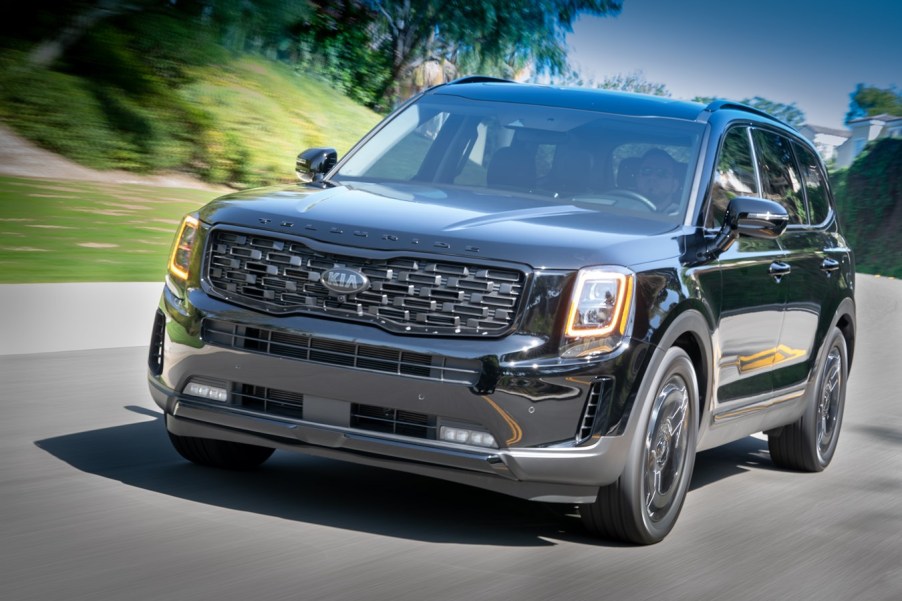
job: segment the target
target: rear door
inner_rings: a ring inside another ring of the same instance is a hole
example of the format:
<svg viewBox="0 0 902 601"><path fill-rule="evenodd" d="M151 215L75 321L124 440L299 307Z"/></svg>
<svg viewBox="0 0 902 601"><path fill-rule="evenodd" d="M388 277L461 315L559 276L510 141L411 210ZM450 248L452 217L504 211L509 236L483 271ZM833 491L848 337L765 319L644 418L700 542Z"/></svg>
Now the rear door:
<svg viewBox="0 0 902 601"><path fill-rule="evenodd" d="M762 196L783 204L790 216L790 224L778 241L785 254L780 259L777 268L783 275L774 275L778 280L785 302L779 341L773 352L773 375L775 392L788 391L806 381L813 360L815 339L823 301L830 291L831 265L825 250L828 243L823 229L810 224L826 219L820 204L816 204L818 215L813 215L806 196L816 200L817 195L826 193L816 158L802 146L781 133L764 129L756 129L752 132L762 180Z"/></svg>

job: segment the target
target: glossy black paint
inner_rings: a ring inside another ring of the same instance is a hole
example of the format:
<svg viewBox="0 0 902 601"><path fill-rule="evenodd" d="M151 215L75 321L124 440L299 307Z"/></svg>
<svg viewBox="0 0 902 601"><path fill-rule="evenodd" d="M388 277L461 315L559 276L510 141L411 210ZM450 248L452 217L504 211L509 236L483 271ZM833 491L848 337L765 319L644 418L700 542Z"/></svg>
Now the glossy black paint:
<svg viewBox="0 0 902 601"><path fill-rule="evenodd" d="M610 91L599 95L598 90L549 86L526 86L514 83L498 83L488 82L468 85L459 85L438 87L427 93L439 96L456 96L477 100L561 107L620 115L664 117L692 121L699 120L706 110L705 106L697 103L673 99Z"/></svg>
<svg viewBox="0 0 902 601"><path fill-rule="evenodd" d="M824 339L834 326L843 330L852 356L855 334L853 261L833 211L823 224L788 226L773 202L758 198L739 199L725 231L704 228L706 205L724 132L735 123L768 129L811 148L795 131L763 115L728 105L716 107L631 95L496 83L475 83L440 87L427 94L693 121L705 126L705 141L692 167L689 205L677 221L652 213L598 210L577 202L483 188L421 183L332 181L327 173L321 183L250 190L222 197L200 209L199 249L214 226L262 232L316 248L361 257L443 258L511 266L529 275L512 330L502 336L474 337L399 335L369 324L307 314L269 315L211 295L203 280L204 252L195 253L188 282L170 282L159 305L167 323L157 352L163 367L150 375L152 392L179 432L274 446L296 447L298 440L287 440L286 422L234 413L212 403L186 398L182 391L189 378L197 376L307 394L348 405L363 400L393 409L428 414L486 428L500 444L464 467L458 454L472 452L426 442L374 437L342 451L342 440L303 423L297 435L302 444L331 449L340 457L362 462L379 455L398 469L430 474L529 498L586 502L596 487L614 482L621 472L635 424L635 408L668 347L681 346L693 361L699 385L699 449L791 422L800 415ZM343 342L480 363L479 379L468 387L270 357L261 352L226 351L202 340L201 323L207 317L286 333L319 336ZM626 337L613 351L576 358L564 358L566 309L580 268L613 265L636 274ZM589 440L577 439L589 393L602 380L609 388ZM348 439L361 433L341 430ZM753 223L761 210L770 215ZM412 458L433 468L407 463Z"/></svg>
<svg viewBox="0 0 902 601"><path fill-rule="evenodd" d="M325 175L334 167L337 161L337 151L333 148L312 148L304 151L299 154L296 160L296 173L298 177L302 182L309 183L321 181Z"/></svg>
<svg viewBox="0 0 902 601"><path fill-rule="evenodd" d="M212 225L228 224L258 229L341 246L369 250L474 257L523 263L533 268L572 269L574 264L590 265L605 263L624 264L639 263L679 254L674 225L652 215L604 213L588 208L543 199L455 188L406 184L347 184L324 189L302 186L289 186L252 190L229 195L214 201L200 210L200 220Z"/></svg>

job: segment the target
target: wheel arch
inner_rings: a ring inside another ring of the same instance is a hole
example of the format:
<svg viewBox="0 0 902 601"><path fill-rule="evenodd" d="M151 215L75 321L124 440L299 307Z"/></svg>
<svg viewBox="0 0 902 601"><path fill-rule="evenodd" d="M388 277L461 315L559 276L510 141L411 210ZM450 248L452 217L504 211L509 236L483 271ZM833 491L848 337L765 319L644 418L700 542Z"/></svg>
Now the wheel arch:
<svg viewBox="0 0 902 601"><path fill-rule="evenodd" d="M857 334L855 304L851 297L845 297L835 312L832 322L834 327L838 328L842 334L846 342L847 350L847 368L851 370L855 348L856 338Z"/></svg>
<svg viewBox="0 0 902 601"><path fill-rule="evenodd" d="M652 371L658 369L665 353L670 347L678 347L685 351L692 362L699 388L698 393L698 419L701 426L708 411L713 390L713 345L710 323L699 309L690 306L686 308L666 324L655 344L655 352L648 369Z"/></svg>

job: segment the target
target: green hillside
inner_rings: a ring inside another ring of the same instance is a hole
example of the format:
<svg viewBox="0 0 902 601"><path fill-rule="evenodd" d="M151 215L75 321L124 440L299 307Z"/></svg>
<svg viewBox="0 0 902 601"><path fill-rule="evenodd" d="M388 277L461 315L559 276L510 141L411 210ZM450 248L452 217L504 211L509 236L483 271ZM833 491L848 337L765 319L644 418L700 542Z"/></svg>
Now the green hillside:
<svg viewBox="0 0 902 601"><path fill-rule="evenodd" d="M380 115L348 99L317 78L297 72L282 64L249 55L221 56L204 64L180 65L177 83L160 77L152 65L133 61L126 47L116 47L102 52L110 70L95 78L76 65L50 70L27 65L25 53L7 49L0 54L0 119L36 144L90 167L144 172L177 171L191 174L209 182L244 187L293 180L294 157L307 146L330 145L343 154L380 119ZM135 82L119 73L133 68ZM116 49L123 64L115 64Z"/></svg>

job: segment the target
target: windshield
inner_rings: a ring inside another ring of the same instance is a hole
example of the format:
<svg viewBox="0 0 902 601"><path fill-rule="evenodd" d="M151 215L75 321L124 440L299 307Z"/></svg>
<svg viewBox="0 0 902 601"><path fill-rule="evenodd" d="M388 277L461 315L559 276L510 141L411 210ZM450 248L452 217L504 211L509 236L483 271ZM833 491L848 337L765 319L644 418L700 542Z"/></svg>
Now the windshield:
<svg viewBox="0 0 902 601"><path fill-rule="evenodd" d="M396 116L346 160L333 179L348 184L354 181L389 182L471 187L509 195L536 195L559 202L597 209L635 212L677 221L685 209L703 128L702 124L667 118L615 116L594 111L504 102L480 101L445 95L428 95Z"/></svg>

